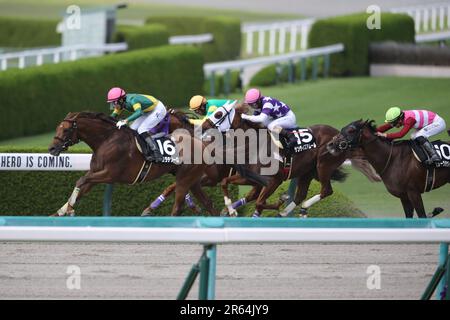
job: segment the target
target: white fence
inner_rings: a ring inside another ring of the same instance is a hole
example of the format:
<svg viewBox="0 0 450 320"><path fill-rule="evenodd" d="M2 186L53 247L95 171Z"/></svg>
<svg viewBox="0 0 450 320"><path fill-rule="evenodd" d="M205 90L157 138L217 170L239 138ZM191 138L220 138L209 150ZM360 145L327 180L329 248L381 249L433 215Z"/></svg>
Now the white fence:
<svg viewBox="0 0 450 320"><path fill-rule="evenodd" d="M259 55L264 55L266 54L273 55L277 53L281 54L287 51L294 52L294 51L307 49L308 37L309 32L312 25L315 21L315 19L305 19L301 20L296 20L261 24L253 23L246 23L241 26L241 31L245 39L245 53L252 56L255 52Z"/></svg>
<svg viewBox="0 0 450 320"><path fill-rule="evenodd" d="M391 12L396 13L405 13L409 15L414 19L415 25L415 29L417 33L421 32L425 32L441 30L446 30L450 29L450 2L445 2L441 3L433 3L422 5L408 7L396 8L390 10Z"/></svg>
<svg viewBox="0 0 450 320"><path fill-rule="evenodd" d="M188 44L198 44L207 43L213 41L213 35L209 33L205 34L193 35L191 35L173 36L169 38L169 44L173 45Z"/></svg>
<svg viewBox="0 0 450 320"><path fill-rule="evenodd" d="M18 68L22 69L31 64L29 60L34 60L34 65L41 65L45 63L46 58L50 58L52 63L58 63L63 60L67 60L74 61L81 57L91 56L105 53L106 52L117 52L127 50L128 47L126 43L112 43L110 44L106 44L99 46L90 46L80 45L38 49L34 49L17 52L15 52L0 54L0 70L7 70L11 63L17 63Z"/></svg>
<svg viewBox="0 0 450 320"><path fill-rule="evenodd" d="M344 51L344 44L335 44L333 45L327 46L289 53L271 56L261 57L255 58L204 64L204 70L205 76L209 78L211 82L209 95L214 96L215 94L215 78L216 74L224 73L225 75L224 79L225 93L227 96L230 79L230 71L235 70L239 70L242 74L246 68L254 66L261 66L280 63L289 63L288 75L290 83L294 81L293 65L298 62L302 64L301 71L301 80L306 79L306 59L311 58L313 59L312 77L314 80L317 76L318 70L318 58L324 56L323 63L324 63L323 70L324 76L327 77L328 75L330 64L330 55Z"/></svg>

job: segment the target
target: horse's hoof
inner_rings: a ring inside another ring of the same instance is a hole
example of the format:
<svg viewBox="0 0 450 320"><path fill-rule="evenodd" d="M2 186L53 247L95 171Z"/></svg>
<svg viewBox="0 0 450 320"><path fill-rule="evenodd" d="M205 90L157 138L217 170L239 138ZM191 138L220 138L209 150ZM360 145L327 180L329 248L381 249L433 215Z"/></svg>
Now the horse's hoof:
<svg viewBox="0 0 450 320"><path fill-rule="evenodd" d="M283 203L287 202L290 198L290 196L286 193L284 193L280 195L279 200Z"/></svg>
<svg viewBox="0 0 450 320"><path fill-rule="evenodd" d="M154 210L149 207L148 207L144 209L141 215L141 217L153 216L152 215L154 214L152 213L153 211Z"/></svg>
<svg viewBox="0 0 450 320"><path fill-rule="evenodd" d="M225 208L220 212L220 216L223 217L228 217L229 215L228 210L229 209Z"/></svg>
<svg viewBox="0 0 450 320"><path fill-rule="evenodd" d="M307 216L308 212L306 208L301 208L299 212L299 217L302 218L307 218Z"/></svg>
<svg viewBox="0 0 450 320"><path fill-rule="evenodd" d="M444 209L440 207L437 207L433 209L432 213L427 216L430 218L432 218L438 215L444 211Z"/></svg>

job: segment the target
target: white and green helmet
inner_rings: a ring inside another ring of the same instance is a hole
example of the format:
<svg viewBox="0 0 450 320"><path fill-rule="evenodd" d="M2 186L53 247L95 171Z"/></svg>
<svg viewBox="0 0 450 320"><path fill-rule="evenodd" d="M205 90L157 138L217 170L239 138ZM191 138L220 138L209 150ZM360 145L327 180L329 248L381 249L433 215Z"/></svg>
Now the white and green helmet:
<svg viewBox="0 0 450 320"><path fill-rule="evenodd" d="M392 107L388 109L386 113L386 118L385 122L390 123L396 122L398 120L402 113L401 109L398 107Z"/></svg>

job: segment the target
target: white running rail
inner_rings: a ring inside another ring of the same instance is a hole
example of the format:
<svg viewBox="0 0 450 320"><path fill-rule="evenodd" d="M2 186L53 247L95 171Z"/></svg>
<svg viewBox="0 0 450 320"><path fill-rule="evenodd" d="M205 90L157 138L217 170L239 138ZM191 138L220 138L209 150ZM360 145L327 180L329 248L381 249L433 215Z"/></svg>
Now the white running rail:
<svg viewBox="0 0 450 320"><path fill-rule="evenodd" d="M207 43L213 41L213 35L209 33L205 34L193 35L191 35L173 36L169 38L169 44L173 45L188 44L198 44Z"/></svg>
<svg viewBox="0 0 450 320"><path fill-rule="evenodd" d="M57 63L63 60L65 55L68 55L68 59L71 61L77 60L81 56L88 56L105 53L106 52L114 52L125 51L128 47L126 43L113 43L109 44L99 45L94 46L90 45L89 46L83 45L67 46L38 49L32 49L23 51L0 54L0 70L2 71L7 70L11 61L16 61L18 68L22 69L27 66L27 59L31 58L35 61L35 65L40 65L44 64L44 59L47 57L51 57L53 63Z"/></svg>
<svg viewBox="0 0 450 320"><path fill-rule="evenodd" d="M415 25L415 29L417 33L422 32L428 32L433 31L446 30L450 29L450 2L443 2L439 3L434 3L426 4L415 6L395 8L391 9L390 12L397 13L404 13L410 15L414 19Z"/></svg>

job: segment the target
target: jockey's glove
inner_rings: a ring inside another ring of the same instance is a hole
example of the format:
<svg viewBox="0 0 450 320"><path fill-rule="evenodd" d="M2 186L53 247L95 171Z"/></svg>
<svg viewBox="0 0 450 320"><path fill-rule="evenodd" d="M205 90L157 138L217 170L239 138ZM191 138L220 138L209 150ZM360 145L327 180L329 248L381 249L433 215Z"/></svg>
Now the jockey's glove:
<svg viewBox="0 0 450 320"><path fill-rule="evenodd" d="M125 120L121 120L117 122L116 125L119 130L122 126L126 126L127 125L127 121Z"/></svg>

